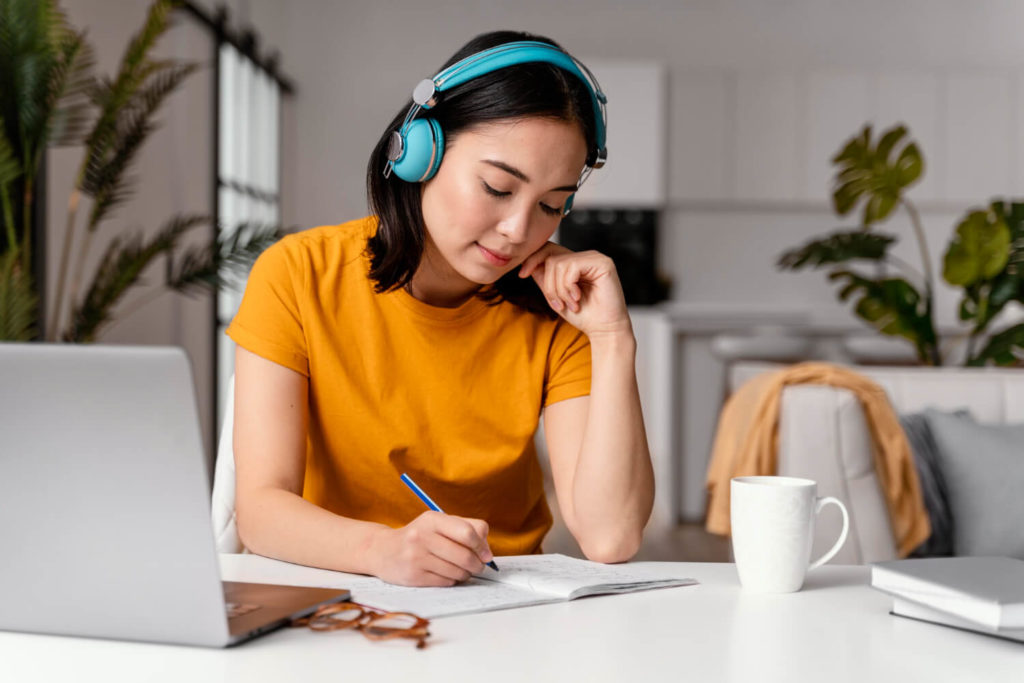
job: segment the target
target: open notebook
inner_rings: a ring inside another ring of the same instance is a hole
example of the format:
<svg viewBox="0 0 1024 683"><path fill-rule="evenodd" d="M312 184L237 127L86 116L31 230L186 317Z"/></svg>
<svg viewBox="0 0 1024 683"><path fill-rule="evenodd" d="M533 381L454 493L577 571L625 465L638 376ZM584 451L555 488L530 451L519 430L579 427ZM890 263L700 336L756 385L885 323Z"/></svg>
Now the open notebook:
<svg viewBox="0 0 1024 683"><path fill-rule="evenodd" d="M570 600L584 596L630 592L695 584L695 579L679 576L677 568L658 569L649 565L640 568L629 565L606 565L555 554L542 555L506 556L496 558L501 571L489 569L465 582L449 588L413 588L393 585L371 577L304 567L298 571L294 565L254 555L221 555L222 571L235 580L256 580L326 588L347 588L355 601L389 611L406 611L430 618L503 609Z"/></svg>

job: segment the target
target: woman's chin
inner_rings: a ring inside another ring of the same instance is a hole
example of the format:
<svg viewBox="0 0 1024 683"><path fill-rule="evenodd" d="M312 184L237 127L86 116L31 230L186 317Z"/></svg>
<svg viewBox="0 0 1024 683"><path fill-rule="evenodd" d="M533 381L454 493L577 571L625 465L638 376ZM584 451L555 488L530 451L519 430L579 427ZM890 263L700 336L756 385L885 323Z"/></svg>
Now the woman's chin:
<svg viewBox="0 0 1024 683"><path fill-rule="evenodd" d="M469 268L460 269L459 274L466 280L482 287L492 285L496 282L508 272L518 266L513 266L501 268L497 268L485 266L474 266Z"/></svg>

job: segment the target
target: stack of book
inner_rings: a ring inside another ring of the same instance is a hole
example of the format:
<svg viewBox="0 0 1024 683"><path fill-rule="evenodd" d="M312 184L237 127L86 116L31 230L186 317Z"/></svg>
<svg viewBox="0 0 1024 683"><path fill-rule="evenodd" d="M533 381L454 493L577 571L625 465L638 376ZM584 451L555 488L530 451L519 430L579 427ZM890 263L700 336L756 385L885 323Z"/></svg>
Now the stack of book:
<svg viewBox="0 0 1024 683"><path fill-rule="evenodd" d="M1018 641L1024 643L1024 561L1005 557L947 557L883 562L872 565L871 586L893 596L892 614Z"/></svg>

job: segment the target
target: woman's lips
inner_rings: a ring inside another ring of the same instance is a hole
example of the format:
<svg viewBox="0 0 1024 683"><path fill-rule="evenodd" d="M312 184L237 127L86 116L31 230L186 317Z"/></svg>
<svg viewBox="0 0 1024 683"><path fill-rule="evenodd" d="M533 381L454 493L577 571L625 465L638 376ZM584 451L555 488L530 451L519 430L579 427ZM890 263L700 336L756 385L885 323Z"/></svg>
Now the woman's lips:
<svg viewBox="0 0 1024 683"><path fill-rule="evenodd" d="M502 255L490 250L478 243L476 245L479 249L486 260L493 265L498 266L505 266L511 261L511 255L507 256Z"/></svg>

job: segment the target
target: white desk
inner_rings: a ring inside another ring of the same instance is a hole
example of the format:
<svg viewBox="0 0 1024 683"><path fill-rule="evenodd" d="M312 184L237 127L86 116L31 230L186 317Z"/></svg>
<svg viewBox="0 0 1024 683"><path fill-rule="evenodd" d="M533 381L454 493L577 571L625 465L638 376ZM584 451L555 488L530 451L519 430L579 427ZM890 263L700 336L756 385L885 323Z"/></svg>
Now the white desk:
<svg viewBox="0 0 1024 683"><path fill-rule="evenodd" d="M699 585L433 620L429 647L421 651L407 641L374 643L355 632L314 633L304 629L283 629L228 651L0 632L0 681L111 681L195 683L202 681L356 683L383 681L488 683L506 681L733 681L747 683L818 681L861 682L1024 681L1024 645L888 615L889 598L867 587L868 567L825 567L809 575L803 592L778 596L752 596L740 592L733 564L679 563L684 573L701 581ZM294 583L302 584L304 568L294 566Z"/></svg>

